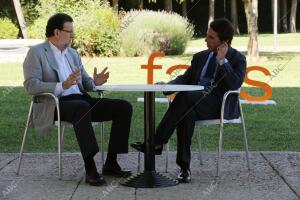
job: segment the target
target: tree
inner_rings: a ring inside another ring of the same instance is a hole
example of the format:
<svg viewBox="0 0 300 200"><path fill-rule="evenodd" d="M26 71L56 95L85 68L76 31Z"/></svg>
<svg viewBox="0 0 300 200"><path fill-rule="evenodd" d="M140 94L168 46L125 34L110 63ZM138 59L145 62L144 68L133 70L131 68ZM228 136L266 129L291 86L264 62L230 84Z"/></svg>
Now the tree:
<svg viewBox="0 0 300 200"><path fill-rule="evenodd" d="M164 0L164 10L168 11L166 12L170 12L174 9L173 8L172 0ZM187 0L176 0L176 2L180 3L184 3L182 10L183 10L183 16L186 11L186 3L185 1ZM152 2L155 3L158 1L156 0L148 0L148 2ZM185 5L185 9L184 7Z"/></svg>
<svg viewBox="0 0 300 200"><path fill-rule="evenodd" d="M144 5L143 4L143 0L139 0L138 7L139 10L142 10Z"/></svg>
<svg viewBox="0 0 300 200"><path fill-rule="evenodd" d="M297 0L292 0L291 8L290 21L290 31L291 33L295 33L296 31L296 20L297 4Z"/></svg>
<svg viewBox="0 0 300 200"><path fill-rule="evenodd" d="M247 21L248 32L249 36L248 47L248 58L251 60L256 60L259 58L258 41L257 37L258 33L258 26L257 22L258 16L258 0L244 0L244 7L246 15Z"/></svg>
<svg viewBox="0 0 300 200"><path fill-rule="evenodd" d="M27 34L27 30L25 21L21 6L20 1L21 0L13 0L14 6L16 13L18 21L21 31L22 35L24 39L28 38Z"/></svg>
<svg viewBox="0 0 300 200"><path fill-rule="evenodd" d="M112 6L115 11L118 12L118 0L112 0Z"/></svg>
<svg viewBox="0 0 300 200"><path fill-rule="evenodd" d="M281 9L281 12L280 12L282 16L281 18L282 20L282 26L283 32L287 33L288 31L287 14L288 16L287 11L287 2L286 0L282 0L280 1L281 7L280 5Z"/></svg>
<svg viewBox="0 0 300 200"><path fill-rule="evenodd" d="M187 17L187 0L184 0L182 3L182 15L185 17Z"/></svg>
<svg viewBox="0 0 300 200"><path fill-rule="evenodd" d="M209 0L209 14L208 25L209 27L210 22L214 20L214 12L215 0Z"/></svg>
<svg viewBox="0 0 300 200"><path fill-rule="evenodd" d="M238 23L238 19L237 6L237 0L231 0L231 18L235 33L236 34L240 35L238 34L240 34Z"/></svg>
<svg viewBox="0 0 300 200"><path fill-rule="evenodd" d="M171 12L173 8L172 7L172 0L164 0L164 10L168 11L166 12Z"/></svg>

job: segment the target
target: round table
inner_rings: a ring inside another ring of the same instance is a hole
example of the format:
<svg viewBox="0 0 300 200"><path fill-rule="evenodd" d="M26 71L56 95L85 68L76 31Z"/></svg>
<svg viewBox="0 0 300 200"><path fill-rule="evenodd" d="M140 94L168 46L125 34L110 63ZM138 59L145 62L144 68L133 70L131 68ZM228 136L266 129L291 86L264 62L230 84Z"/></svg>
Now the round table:
<svg viewBox="0 0 300 200"><path fill-rule="evenodd" d="M118 91L135 92L140 91L144 92L144 139L146 146L145 151L144 168L144 172L132 176L128 178L123 182L121 184L126 186L138 188L145 188L164 187L173 186L178 184L178 182L170 178L155 171L155 155L154 146L155 124L155 92L171 91L173 92L186 91L190 91L203 90L203 86L195 85L187 85L165 84L157 84L153 85L147 84L131 84L129 85L106 85L96 86L95 90L106 91Z"/></svg>

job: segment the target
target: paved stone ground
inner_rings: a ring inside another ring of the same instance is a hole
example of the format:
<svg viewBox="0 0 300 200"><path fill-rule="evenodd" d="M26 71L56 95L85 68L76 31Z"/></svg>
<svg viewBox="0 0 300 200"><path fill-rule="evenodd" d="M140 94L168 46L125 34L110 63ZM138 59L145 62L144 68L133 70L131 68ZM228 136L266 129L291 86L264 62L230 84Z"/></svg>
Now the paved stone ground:
<svg viewBox="0 0 300 200"><path fill-rule="evenodd" d="M247 200L295 200L300 199L300 153L292 152L250 152L251 171L247 171L244 152L227 152L223 154L220 179L215 177L216 172L215 153L204 153L204 164L200 167L196 152L192 156L192 182L188 184L180 184L174 187L142 189L137 189L123 186L118 183L124 179L110 178L106 177L107 185L100 187L93 187L84 183L84 178L83 164L79 153L65 153L63 157L63 180L58 180L57 158L55 154L25 154L20 175L15 174L18 159L18 154L0 154L0 199L25 200L45 200L51 199L55 200L110 199L154 200L159 199L170 200L179 199L186 200L191 199L236 200L240 199ZM137 153L133 152L126 155L122 155L119 159L122 166L130 169L136 173L137 167ZM169 171L168 175L172 177L176 177L178 170L175 164L175 152L170 153ZM165 155L156 157L157 165L157 171L164 172L165 160ZM97 161L98 169L101 169L100 165L100 156L97 154Z"/></svg>

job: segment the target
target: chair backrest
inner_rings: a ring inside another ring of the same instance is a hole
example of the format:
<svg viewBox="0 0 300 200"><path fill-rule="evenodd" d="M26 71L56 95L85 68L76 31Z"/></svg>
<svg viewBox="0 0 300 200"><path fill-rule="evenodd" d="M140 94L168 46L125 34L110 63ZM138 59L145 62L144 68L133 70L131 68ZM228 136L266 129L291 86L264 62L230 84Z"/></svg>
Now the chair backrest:
<svg viewBox="0 0 300 200"><path fill-rule="evenodd" d="M216 125L221 123L221 121L225 124L237 124L242 123L243 119L242 111L240 102L239 98L240 90L232 90L226 92L223 97L220 115L220 118L216 119L198 120L195 123L196 126L207 125Z"/></svg>
<svg viewBox="0 0 300 200"><path fill-rule="evenodd" d="M229 91L228 91L224 94L222 104L221 110L221 114L220 118L223 116L224 119L229 120L236 119L240 117L241 113L240 94L240 90L231 90Z"/></svg>

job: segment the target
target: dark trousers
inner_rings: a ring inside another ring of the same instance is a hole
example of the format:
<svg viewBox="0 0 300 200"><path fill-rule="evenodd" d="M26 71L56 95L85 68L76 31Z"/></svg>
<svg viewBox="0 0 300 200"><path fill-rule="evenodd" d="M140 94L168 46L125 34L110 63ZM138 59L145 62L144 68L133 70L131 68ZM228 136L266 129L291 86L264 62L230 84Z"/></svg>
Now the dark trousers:
<svg viewBox="0 0 300 200"><path fill-rule="evenodd" d="M156 144L166 144L176 128L177 130L177 154L176 163L182 168L189 169L191 157L191 153L190 149L191 145L191 140L193 135L195 123L196 120L204 119L208 119L219 118L220 114L221 101L217 97L211 93L206 95L201 91L193 91L191 92L179 92L174 99L156 130L155 141Z"/></svg>
<svg viewBox="0 0 300 200"><path fill-rule="evenodd" d="M82 95L73 94L71 95L61 97L59 103L61 118L62 121L67 121L72 123L75 131L76 136L83 158L84 159L93 157L99 150L91 122L95 122L112 121L110 136L108 147L108 152L113 154L124 153L128 153L128 140L129 136L132 112L132 107L130 103L124 100L101 98L93 98L86 94Z"/></svg>

